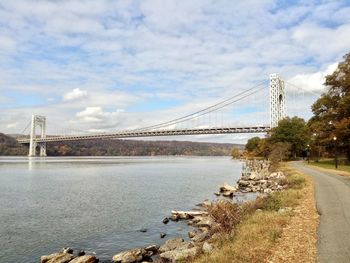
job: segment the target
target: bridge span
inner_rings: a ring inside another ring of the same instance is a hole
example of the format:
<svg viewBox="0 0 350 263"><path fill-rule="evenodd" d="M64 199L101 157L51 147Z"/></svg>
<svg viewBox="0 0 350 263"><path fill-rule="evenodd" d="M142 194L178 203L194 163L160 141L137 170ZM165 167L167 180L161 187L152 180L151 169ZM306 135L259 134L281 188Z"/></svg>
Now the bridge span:
<svg viewBox="0 0 350 263"><path fill-rule="evenodd" d="M38 143L56 142L69 141L86 140L101 139L117 139L139 137L171 136L192 135L204 135L227 134L252 133L266 133L271 128L266 125L265 126L245 127L212 128L188 129L160 130L156 131L129 131L113 133L104 133L96 134L78 135L56 136L47 136L44 138L38 137L34 140ZM30 137L28 138L18 138L18 142L24 144L30 144Z"/></svg>
<svg viewBox="0 0 350 263"><path fill-rule="evenodd" d="M60 134L56 135L46 135L46 116L32 115L32 119L30 124L30 135L26 137L17 138L18 142L22 144L29 144L29 156L36 156L36 148L40 147L40 156L46 156L46 144L52 142L74 141L100 139L118 139L140 137L171 136L200 135L230 134L251 133L266 133L272 128L277 126L279 121L286 116L285 109L285 104L286 97L284 81L276 74L271 74L269 80L269 95L270 121L270 125L257 125L234 127L230 125L218 127L217 125L211 126L209 117L209 124L201 127L179 128L179 124L185 123L203 116L210 116L210 113L218 111L226 107L236 103L242 99L255 96L258 92L265 89L265 84L266 80L255 86L211 106L191 114L166 122L137 129L125 131L118 131L106 133L73 134L65 135ZM36 135L36 129L40 129L40 135Z"/></svg>

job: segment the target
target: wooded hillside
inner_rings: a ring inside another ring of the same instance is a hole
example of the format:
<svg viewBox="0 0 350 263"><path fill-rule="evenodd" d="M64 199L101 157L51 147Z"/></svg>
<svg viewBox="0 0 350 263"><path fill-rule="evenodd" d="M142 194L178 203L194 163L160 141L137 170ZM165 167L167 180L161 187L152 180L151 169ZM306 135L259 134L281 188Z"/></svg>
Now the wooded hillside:
<svg viewBox="0 0 350 263"><path fill-rule="evenodd" d="M167 155L185 155L208 156L221 156L230 155L232 148L234 147L243 149L243 145L216 143L205 143L185 141L152 141L130 140L93 140L89 141L84 141L57 143L52 143L48 144L47 151L48 156L144 156ZM0 155L28 155L28 148L24 146L19 145L14 138L0 133Z"/></svg>

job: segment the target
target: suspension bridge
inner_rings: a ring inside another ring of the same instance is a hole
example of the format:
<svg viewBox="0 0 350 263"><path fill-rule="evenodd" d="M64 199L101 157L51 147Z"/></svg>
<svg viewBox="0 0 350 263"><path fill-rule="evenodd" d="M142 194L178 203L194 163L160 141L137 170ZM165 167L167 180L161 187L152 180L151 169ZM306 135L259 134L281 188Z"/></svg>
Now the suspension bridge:
<svg viewBox="0 0 350 263"><path fill-rule="evenodd" d="M51 134L47 134L46 116L32 115L31 121L27 126L31 133L27 136L17 138L18 142L22 144L29 144L29 156L36 156L38 146L40 149L40 156L46 156L46 151L47 143L99 139L103 140L108 139L116 139L140 137L169 136L198 135L230 134L249 133L266 133L272 128L277 126L279 121L286 116L286 95L285 82L276 74L271 74L269 80L264 81L253 87L226 99L220 102L188 115L165 122L140 128L121 131L93 133L59 134L55 135ZM212 113L222 110L243 100L251 98L253 96L257 97L264 101L267 101L269 106L269 124L251 125L224 125L224 124L212 126L207 124L182 127L184 123L188 123L194 120L203 119L209 116L209 122ZM269 99L258 94L265 89L268 85ZM37 136L37 130L41 131Z"/></svg>

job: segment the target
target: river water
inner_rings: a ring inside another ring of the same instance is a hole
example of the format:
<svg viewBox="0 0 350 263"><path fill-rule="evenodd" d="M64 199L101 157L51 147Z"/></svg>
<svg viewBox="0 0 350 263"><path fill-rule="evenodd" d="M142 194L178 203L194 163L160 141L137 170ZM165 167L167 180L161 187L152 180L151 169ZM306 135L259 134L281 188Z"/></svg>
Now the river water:
<svg viewBox="0 0 350 263"><path fill-rule="evenodd" d="M205 199L214 200L214 193L224 181L234 183L240 176L241 164L226 157L87 157L34 159L30 162L27 158L1 157L0 162L0 263L38 262L41 255L53 253L66 246L76 249L83 249L90 253L95 252L103 262L122 250L155 243L160 244L168 238L179 236L185 237L189 228L185 222L174 222L164 225L161 220L173 209L185 210L190 209ZM168 233L164 240L159 237L160 232ZM139 232L143 228L147 228L147 233Z"/></svg>

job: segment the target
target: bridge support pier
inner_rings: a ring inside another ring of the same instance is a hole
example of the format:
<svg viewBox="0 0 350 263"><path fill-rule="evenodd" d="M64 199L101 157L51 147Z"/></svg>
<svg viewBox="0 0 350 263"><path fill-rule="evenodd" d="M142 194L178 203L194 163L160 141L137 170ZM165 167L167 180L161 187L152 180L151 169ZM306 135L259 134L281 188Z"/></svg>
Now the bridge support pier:
<svg viewBox="0 0 350 263"><path fill-rule="evenodd" d="M276 74L270 74L270 83L269 87L270 97L270 127L273 128L278 126L279 121L286 117L286 107L285 105L286 97L284 81Z"/></svg>
<svg viewBox="0 0 350 263"><path fill-rule="evenodd" d="M31 129L29 145L29 152L28 156L31 157L35 157L36 155L36 149L38 145L40 148L40 157L45 157L46 155L46 143L44 142L38 142L37 139L38 139L36 135L36 128L39 127L41 131L40 135L39 140L45 138L46 136L46 118L43 116L36 115L32 115Z"/></svg>

